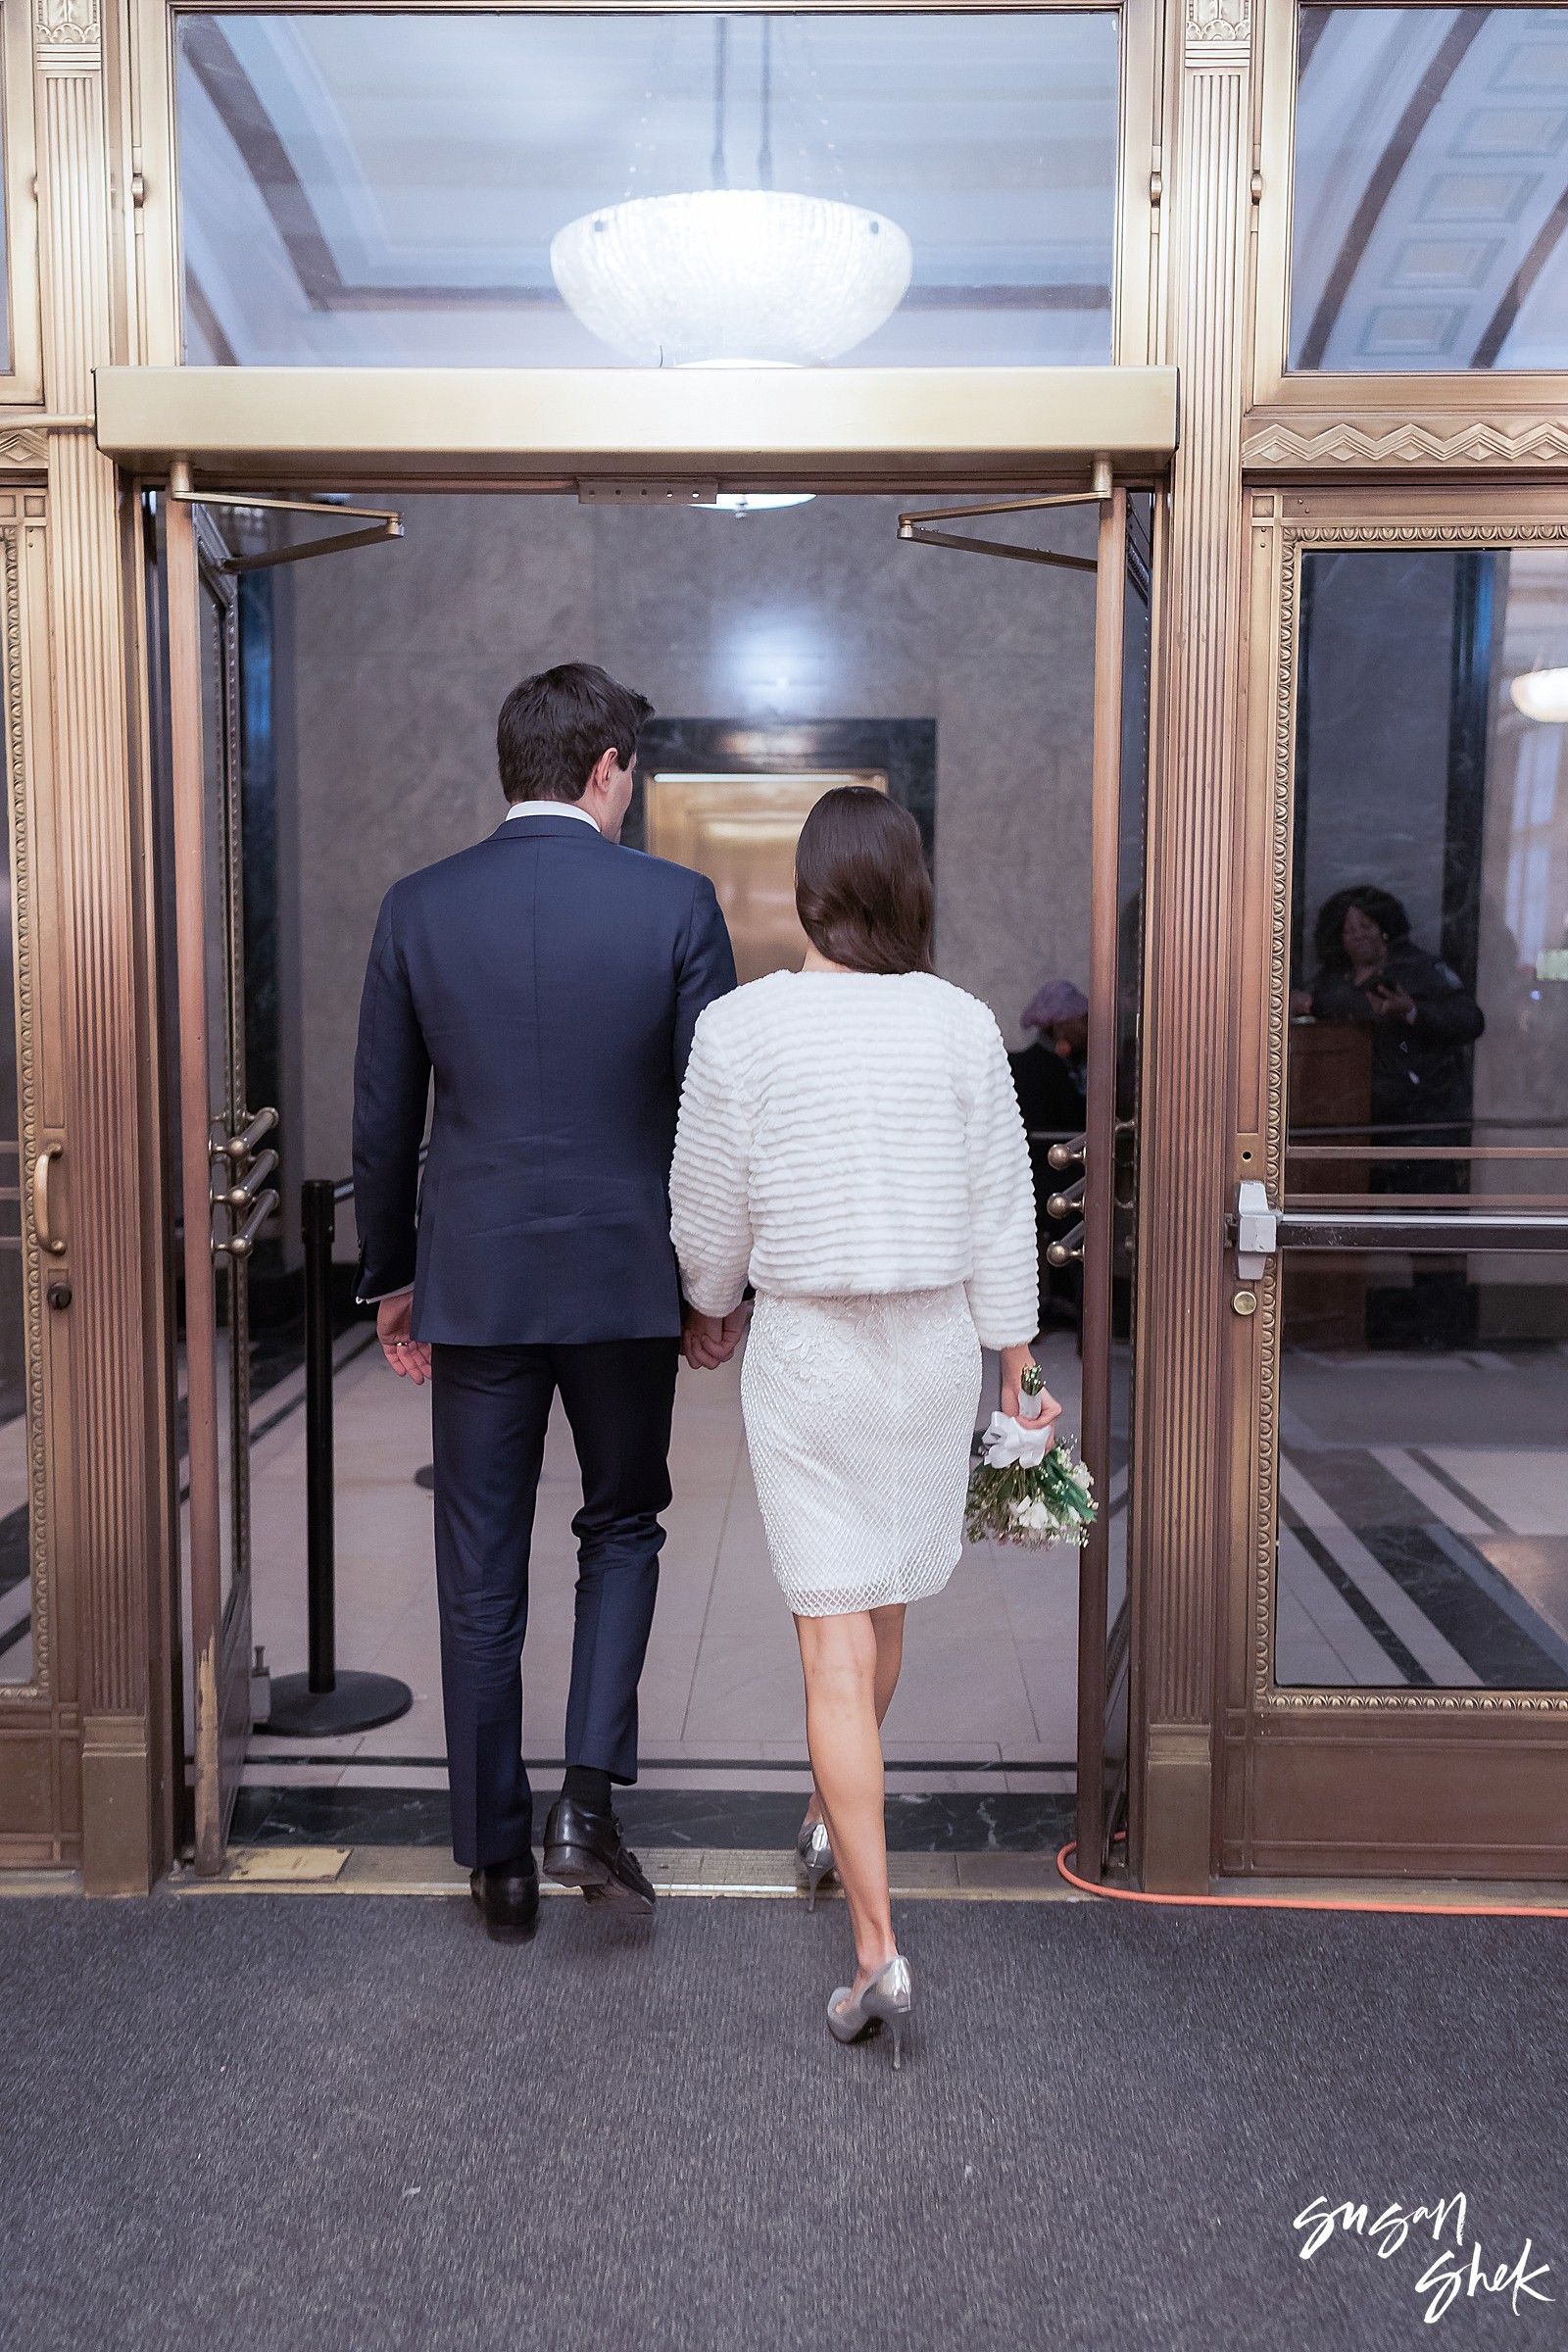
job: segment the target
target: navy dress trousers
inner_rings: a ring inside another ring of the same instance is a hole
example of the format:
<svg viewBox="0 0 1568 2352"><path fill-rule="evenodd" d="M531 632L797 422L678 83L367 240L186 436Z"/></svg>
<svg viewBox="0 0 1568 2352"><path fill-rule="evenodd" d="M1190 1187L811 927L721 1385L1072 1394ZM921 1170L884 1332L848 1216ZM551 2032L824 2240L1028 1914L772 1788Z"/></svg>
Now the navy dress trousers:
<svg viewBox="0 0 1568 2352"><path fill-rule="evenodd" d="M455 1855L469 1868L520 1856L532 1839L532 1800L521 1757L521 1655L535 1495L551 1403L560 1392L583 1473L584 1504L573 1523L580 1552L564 1757L627 1784L636 1778L637 1691L657 1589L681 1311L666 1192L681 1080L699 1013L736 984L730 940L709 880L613 843L565 809L507 819L487 840L395 884L381 908L367 971L356 1064L354 1162L362 1300L414 1287L413 1336L432 1345L436 1560ZM421 1186L417 1161L429 1112L429 1150Z"/></svg>

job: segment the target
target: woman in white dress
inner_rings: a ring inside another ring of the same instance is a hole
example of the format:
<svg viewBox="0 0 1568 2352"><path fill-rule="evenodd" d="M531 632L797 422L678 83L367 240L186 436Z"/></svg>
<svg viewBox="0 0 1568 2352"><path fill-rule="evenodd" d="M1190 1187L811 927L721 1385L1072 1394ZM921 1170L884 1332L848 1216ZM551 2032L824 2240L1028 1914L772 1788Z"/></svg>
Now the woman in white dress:
<svg viewBox="0 0 1568 2352"><path fill-rule="evenodd" d="M898 1682L906 1603L941 1591L958 1558L984 1345L1002 1352L1004 1410L1013 1414L1038 1319L1036 1223L1027 1147L1004 1044L989 1008L931 972L932 893L915 820L879 791L852 786L827 793L808 815L797 849L797 906L810 946L802 971L771 974L710 1005L700 1018L685 1079L671 1177L672 1232L689 1307L688 1351L695 1362L719 1360L748 1283L757 1291L741 1387L749 1448L772 1567L797 1621L814 1788L799 1847L810 1882L837 1868L855 1936L855 1978L829 1999L828 2028L842 2041L887 2022L898 2049L912 2001L908 1962L897 1950L889 1905L880 1728Z"/></svg>

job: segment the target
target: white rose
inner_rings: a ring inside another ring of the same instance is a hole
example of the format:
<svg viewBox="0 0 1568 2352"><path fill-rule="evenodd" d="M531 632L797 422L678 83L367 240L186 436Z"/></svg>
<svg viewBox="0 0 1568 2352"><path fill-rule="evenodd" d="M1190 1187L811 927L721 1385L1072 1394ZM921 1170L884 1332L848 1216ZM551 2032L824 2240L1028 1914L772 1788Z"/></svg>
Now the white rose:
<svg viewBox="0 0 1568 2352"><path fill-rule="evenodd" d="M1092 1488L1093 1482L1092 1475L1083 1463L1076 1464L1071 1473L1073 1482L1086 1491Z"/></svg>

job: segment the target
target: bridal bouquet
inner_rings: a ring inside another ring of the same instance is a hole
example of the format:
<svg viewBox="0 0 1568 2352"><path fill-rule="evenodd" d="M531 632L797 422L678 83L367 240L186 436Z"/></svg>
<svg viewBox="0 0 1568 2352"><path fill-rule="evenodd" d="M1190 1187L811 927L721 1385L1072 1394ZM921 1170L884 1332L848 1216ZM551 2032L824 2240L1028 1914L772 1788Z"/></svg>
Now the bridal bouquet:
<svg viewBox="0 0 1568 2352"><path fill-rule="evenodd" d="M1082 1462L1073 1460L1069 1443L1053 1444L1048 1429L996 1412L981 1442L982 1456L971 1472L965 1514L965 1533L970 1541L1000 1541L1035 1549L1060 1544L1081 1547L1096 1517L1092 1474ZM1025 1369L1021 1386L1026 1396L1038 1396L1045 1385L1037 1366Z"/></svg>

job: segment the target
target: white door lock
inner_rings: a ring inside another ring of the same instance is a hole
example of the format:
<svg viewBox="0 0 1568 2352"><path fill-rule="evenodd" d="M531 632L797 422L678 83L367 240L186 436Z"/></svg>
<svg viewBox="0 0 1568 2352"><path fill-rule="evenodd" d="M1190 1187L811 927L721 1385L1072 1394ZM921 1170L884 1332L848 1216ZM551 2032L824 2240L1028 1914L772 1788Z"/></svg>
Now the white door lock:
<svg viewBox="0 0 1568 2352"><path fill-rule="evenodd" d="M1250 1282L1261 1278L1267 1270L1267 1260L1277 1250L1277 1215L1269 1206L1265 1185L1260 1180L1249 1179L1240 1183L1237 1202L1236 1270L1240 1281Z"/></svg>

